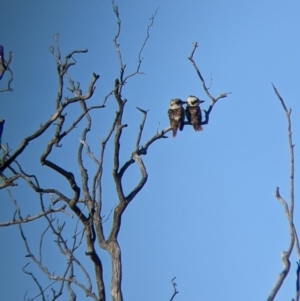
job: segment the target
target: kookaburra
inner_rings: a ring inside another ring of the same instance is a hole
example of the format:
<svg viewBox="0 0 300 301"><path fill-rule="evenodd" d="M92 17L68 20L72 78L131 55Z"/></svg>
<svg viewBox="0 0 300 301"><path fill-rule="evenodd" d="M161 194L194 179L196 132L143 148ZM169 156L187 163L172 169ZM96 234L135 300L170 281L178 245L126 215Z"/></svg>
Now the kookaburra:
<svg viewBox="0 0 300 301"><path fill-rule="evenodd" d="M185 102L178 98L174 99L173 98L170 102L170 107L168 111L168 115L170 120L170 125L172 129L173 133L173 137L176 137L177 132L178 128L181 132L183 130L184 124L185 115L184 113L184 109L182 106Z"/></svg>
<svg viewBox="0 0 300 301"><path fill-rule="evenodd" d="M203 130L202 125L201 127L202 117L201 110L199 104L204 102L203 100L199 100L196 96L190 95L187 99L187 104L185 112L188 120L189 122L193 127L195 131L199 131Z"/></svg>

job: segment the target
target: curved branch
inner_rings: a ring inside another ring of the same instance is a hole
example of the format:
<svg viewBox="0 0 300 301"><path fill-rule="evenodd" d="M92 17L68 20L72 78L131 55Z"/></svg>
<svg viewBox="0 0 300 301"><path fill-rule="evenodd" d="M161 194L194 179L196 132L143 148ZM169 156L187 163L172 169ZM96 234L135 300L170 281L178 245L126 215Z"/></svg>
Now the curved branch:
<svg viewBox="0 0 300 301"><path fill-rule="evenodd" d="M124 165L120 168L119 175L121 179L122 177L129 166L133 164L135 161L133 158L134 153L135 153L140 156L142 155L146 155L149 147L153 143L157 140L161 139L165 139L169 137L164 135L171 130L171 127L169 126L160 132L155 134L152 138L149 139L146 143L133 153L129 160L126 163L125 161Z"/></svg>
<svg viewBox="0 0 300 301"><path fill-rule="evenodd" d="M126 202L128 203L131 202L134 197L139 193L146 183L148 178L148 175L144 164L142 160L138 154L136 152L133 156L133 158L138 165L141 173L142 178L141 179L137 186L134 188L126 198Z"/></svg>

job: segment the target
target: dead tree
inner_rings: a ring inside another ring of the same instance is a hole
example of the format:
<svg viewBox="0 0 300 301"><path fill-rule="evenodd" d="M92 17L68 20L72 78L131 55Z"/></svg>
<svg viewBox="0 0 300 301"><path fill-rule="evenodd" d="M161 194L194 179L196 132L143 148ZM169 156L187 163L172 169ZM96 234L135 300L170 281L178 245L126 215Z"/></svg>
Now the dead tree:
<svg viewBox="0 0 300 301"><path fill-rule="evenodd" d="M117 32L113 40L119 62L120 72L111 89L99 105L90 106L88 101L93 97L99 75L93 73L84 93L79 83L75 83L68 71L76 64L73 56L87 53L88 49L76 50L71 52L63 58L59 46L58 35L54 36L54 46L49 49L55 58L58 83L54 113L36 131L23 139L17 149L11 150L2 143L4 154L0 166L1 178L0 189L7 189L8 197L15 205L15 212L9 220L0 222L1 227L17 225L27 253L28 263L22 270L34 280L39 292L34 296L25 296L26 300L32 300L38 297L42 300L55 300L67 292L70 300L76 300L79 291L92 300L105 301L108 293L105 285L100 250L107 251L111 260L111 274L110 293L112 301L122 301L122 264L121 249L118 239L122 218L128 206L147 183L148 175L142 156L147 155L152 144L168 137L167 133L172 129L168 126L157 132L151 137L142 142L142 135L148 112L146 108L138 108L137 114L143 114L138 131L132 133L136 138L136 143L129 158L123 163L120 158L122 150L121 138L128 125L122 120L128 101L122 94L124 85L129 83L130 78L141 74L142 53L148 41L150 31L157 13L150 19L145 38L140 49L135 70L131 73L126 73L126 65L123 61L120 45L118 41L121 31L121 21L117 5L112 2L117 22ZM40 183L39 175L24 169L18 160L27 150L29 143L38 139L53 127L55 131L48 141L40 158L41 165L52 171L58 182L68 183L68 194L58 187L46 187ZM87 135L92 128L92 111L101 112L113 98L118 108L96 155ZM112 155L113 159L112 176L115 186L118 202L111 210L112 214L107 217L103 216L103 207L105 203L103 179L107 148L109 141L113 145ZM14 186L25 182L31 190L35 192L41 209L38 214L23 216L20 201L14 199ZM62 144L76 128L80 128L81 134L77 147L76 157L79 173L74 166L69 167L56 161L54 154L64 152L58 156L69 156L68 149L73 146ZM50 236L54 236L54 243L59 253L66 260L63 269L54 273L44 254L45 239ZM220 98L224 98L230 93L222 93L215 97L211 95L197 65L193 59L198 44L194 43L189 59L195 69L204 90L211 101L202 124L208 124L210 114L214 106ZM37 250L32 247L27 237L24 224L36 222L44 219L45 227L40 235ZM128 193L124 192L123 180L130 167L136 164L140 172L140 178L133 189ZM50 282L46 286L30 268L29 263L35 264ZM71 108L80 104L81 112L71 120L67 114ZM87 260L94 268L93 274L87 267L86 261L79 258L84 247ZM85 161L88 157L94 165L94 172L89 170ZM111 226L107 235L104 230L105 223L111 220ZM178 292L173 278L172 283L174 290L171 301ZM70 223L74 229L70 235ZM65 96L71 92L73 97ZM68 92L64 87L68 83Z"/></svg>

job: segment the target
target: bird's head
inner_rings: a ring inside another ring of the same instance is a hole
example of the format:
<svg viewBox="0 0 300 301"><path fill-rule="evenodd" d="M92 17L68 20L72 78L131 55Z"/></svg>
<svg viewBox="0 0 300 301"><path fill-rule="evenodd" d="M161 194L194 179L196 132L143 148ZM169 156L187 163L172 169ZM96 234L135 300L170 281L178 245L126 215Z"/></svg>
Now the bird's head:
<svg viewBox="0 0 300 301"><path fill-rule="evenodd" d="M178 98L174 98L176 99L171 99L170 104L170 109L176 109L181 107L185 102Z"/></svg>
<svg viewBox="0 0 300 301"><path fill-rule="evenodd" d="M187 99L186 103L187 103L188 106L198 106L199 104L204 102L204 100L199 100L196 96L190 95Z"/></svg>

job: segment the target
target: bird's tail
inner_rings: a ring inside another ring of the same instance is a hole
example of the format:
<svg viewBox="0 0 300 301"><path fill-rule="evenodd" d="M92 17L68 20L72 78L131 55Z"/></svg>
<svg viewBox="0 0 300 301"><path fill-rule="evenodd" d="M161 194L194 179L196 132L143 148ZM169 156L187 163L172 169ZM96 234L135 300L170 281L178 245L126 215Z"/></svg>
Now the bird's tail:
<svg viewBox="0 0 300 301"><path fill-rule="evenodd" d="M201 125L197 124L195 125L193 125L194 130L197 131L202 131L203 129Z"/></svg>
<svg viewBox="0 0 300 301"><path fill-rule="evenodd" d="M173 135L173 138L175 138L177 134L177 128L172 128L173 133L172 137Z"/></svg>

